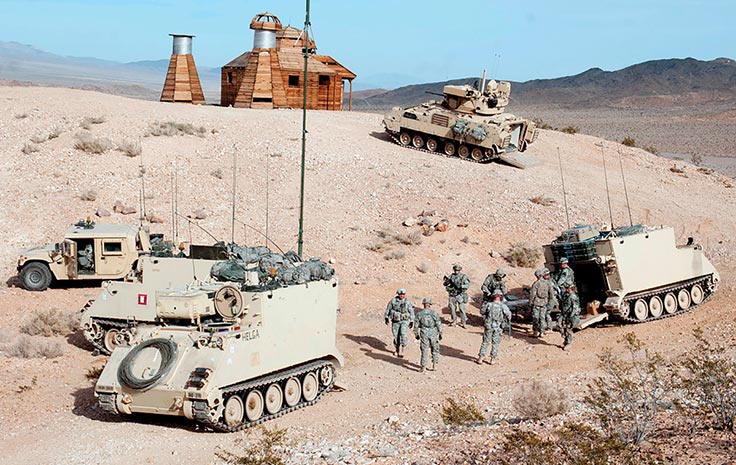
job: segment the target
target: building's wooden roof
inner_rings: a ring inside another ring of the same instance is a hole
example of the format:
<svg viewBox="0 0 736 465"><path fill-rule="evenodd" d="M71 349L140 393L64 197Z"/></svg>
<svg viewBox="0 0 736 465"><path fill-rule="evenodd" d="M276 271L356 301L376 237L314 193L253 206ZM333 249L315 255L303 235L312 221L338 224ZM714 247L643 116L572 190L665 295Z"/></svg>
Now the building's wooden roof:
<svg viewBox="0 0 736 465"><path fill-rule="evenodd" d="M288 25L287 27L281 30L276 33L277 40L280 48L285 48L289 47L296 48L302 48L304 41L303 31ZM315 40L311 37L309 41L310 45L310 48L316 48Z"/></svg>
<svg viewBox="0 0 736 465"><path fill-rule="evenodd" d="M323 55L316 55L313 57L332 69L337 72L338 76L342 79L346 79L350 80L355 79L357 75L351 71L341 64L331 56Z"/></svg>
<svg viewBox="0 0 736 465"><path fill-rule="evenodd" d="M238 67L243 68L247 65L251 52L245 52L222 67Z"/></svg>
<svg viewBox="0 0 736 465"><path fill-rule="evenodd" d="M292 48L282 48L277 51L280 67L284 70L298 70L303 72L304 61L304 57L300 49ZM312 73L317 73L327 75L334 75L338 73L319 61L315 56L310 55L308 62L308 71Z"/></svg>

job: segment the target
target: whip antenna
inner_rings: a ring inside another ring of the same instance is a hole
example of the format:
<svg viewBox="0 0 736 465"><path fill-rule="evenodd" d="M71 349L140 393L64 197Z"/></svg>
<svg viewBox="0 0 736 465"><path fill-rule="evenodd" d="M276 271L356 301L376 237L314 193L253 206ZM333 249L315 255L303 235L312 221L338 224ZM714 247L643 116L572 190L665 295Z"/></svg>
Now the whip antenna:
<svg viewBox="0 0 736 465"><path fill-rule="evenodd" d="M613 226L613 221L611 201L608 181L606 165L604 152L603 145L601 145L601 152L602 156L604 173L607 197L609 213L610 223L611 230L613 230L614 224Z"/></svg>
<svg viewBox="0 0 736 465"><path fill-rule="evenodd" d="M560 147L557 147L558 159L560 169L562 189L563 195L563 201L566 215L567 225L567 229L570 230L570 224L568 207L566 197L566 192L564 178L564 172L562 166L560 151Z"/></svg>
<svg viewBox="0 0 736 465"><path fill-rule="evenodd" d="M623 166L622 161L622 157L620 148L618 148L620 167L623 183L628 214L630 222L630 226L633 226L633 222L632 218L631 211L627 189Z"/></svg>
<svg viewBox="0 0 736 465"><path fill-rule="evenodd" d="M235 215L236 195L236 171L237 151L235 145L233 147L233 155L232 192L232 205L231 228L231 243L234 244Z"/></svg>
<svg viewBox="0 0 736 465"><path fill-rule="evenodd" d="M308 64L308 59L311 52L309 40L309 30L311 26L310 17L310 1L306 0L306 13L304 31L304 46L303 50L304 60L304 73L303 96L303 118L302 137L301 160L300 204L298 239L298 254L301 259L303 244L303 221L304 199L305 163L306 141L307 94Z"/></svg>
<svg viewBox="0 0 736 465"><path fill-rule="evenodd" d="M270 175L269 171L270 163L269 164L270 158L269 148L267 144L266 149L266 200L265 223L265 237L268 238L269 218L269 179ZM268 242L264 245L268 246Z"/></svg>

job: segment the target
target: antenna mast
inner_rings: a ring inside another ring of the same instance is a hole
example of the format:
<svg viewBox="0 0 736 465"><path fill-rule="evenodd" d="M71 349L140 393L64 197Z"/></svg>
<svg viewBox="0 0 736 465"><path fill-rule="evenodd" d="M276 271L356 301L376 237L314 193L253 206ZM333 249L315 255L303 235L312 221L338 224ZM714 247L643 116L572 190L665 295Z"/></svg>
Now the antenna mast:
<svg viewBox="0 0 736 465"><path fill-rule="evenodd" d="M567 225L567 229L570 230L570 224L568 207L566 197L566 192L564 178L564 172L562 166L560 151L560 147L557 147L558 157L558 161L560 169L561 178L563 195L563 199L566 216Z"/></svg>
<svg viewBox="0 0 736 465"><path fill-rule="evenodd" d="M234 239L235 217L236 191L236 167L237 153L235 145L233 147L233 170L232 177L233 175L232 184L232 206L231 229L231 244L235 243Z"/></svg>
<svg viewBox="0 0 736 465"><path fill-rule="evenodd" d="M630 226L633 226L633 222L630 205L626 182L623 168L621 151L619 146L618 150L620 167L622 177L625 196L630 224Z"/></svg>
<svg viewBox="0 0 736 465"><path fill-rule="evenodd" d="M308 63L308 58L310 53L309 44L309 29L311 25L310 20L310 1L306 0L306 13L304 31L304 46L303 50L304 58L304 72L303 95L303 118L302 139L301 162L300 206L298 238L298 254L301 258L303 247L303 221L304 199L305 162L306 138L307 95Z"/></svg>
<svg viewBox="0 0 736 465"><path fill-rule="evenodd" d="M143 155L141 152L141 156L139 168L139 172L141 179L141 189L140 206L141 210L140 223L141 227L143 225L143 221L146 217L145 194L145 168L143 164Z"/></svg>
<svg viewBox="0 0 736 465"><path fill-rule="evenodd" d="M270 168L269 164L270 158L269 148L267 145L266 150L266 201L265 224L265 233L266 239L268 239L269 217L269 181L270 175L269 168ZM265 243L266 247L268 247L268 242Z"/></svg>
<svg viewBox="0 0 736 465"><path fill-rule="evenodd" d="M606 189L608 205L611 231L614 226L613 221L611 201L608 181L606 165L604 152L603 145L601 145L601 151L603 162L604 173Z"/></svg>

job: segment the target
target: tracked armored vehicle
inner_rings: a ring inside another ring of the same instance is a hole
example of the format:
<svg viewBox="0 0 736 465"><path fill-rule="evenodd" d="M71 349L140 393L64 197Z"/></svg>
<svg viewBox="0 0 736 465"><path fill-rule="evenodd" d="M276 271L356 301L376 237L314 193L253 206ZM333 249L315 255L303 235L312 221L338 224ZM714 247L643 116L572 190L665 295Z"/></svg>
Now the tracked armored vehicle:
<svg viewBox="0 0 736 465"><path fill-rule="evenodd" d="M683 245L677 245L673 228L667 226L653 227L638 225L617 228L610 231L601 231L589 224L564 231L553 243L543 246L546 265L550 270L559 268L561 258L567 258L573 271L581 303L600 301L606 312L616 319L629 323L637 323L664 318L688 311L700 305L713 296L720 279L718 272L704 254L702 248L690 239Z"/></svg>
<svg viewBox="0 0 736 465"><path fill-rule="evenodd" d="M132 341L115 348L96 385L95 393L103 410L119 414L146 413L187 417L218 431L237 431L317 402L333 385L336 368L342 366L343 358L335 345L338 281L333 278L273 288L270 284L251 285L222 285L216 292L206 288L164 292L157 295L156 311L160 319L181 322L168 326L139 326Z"/></svg>
<svg viewBox="0 0 736 465"><path fill-rule="evenodd" d="M383 123L389 135L400 145L428 152L439 153L481 163L486 163L499 159L520 168L524 168L538 164L539 160L521 153L535 140L537 133L533 122L504 112L509 100L511 83L505 81L497 82L491 79L486 87L484 78L480 89L467 85L444 85L442 100L430 102L404 109L396 107L384 115Z"/></svg>

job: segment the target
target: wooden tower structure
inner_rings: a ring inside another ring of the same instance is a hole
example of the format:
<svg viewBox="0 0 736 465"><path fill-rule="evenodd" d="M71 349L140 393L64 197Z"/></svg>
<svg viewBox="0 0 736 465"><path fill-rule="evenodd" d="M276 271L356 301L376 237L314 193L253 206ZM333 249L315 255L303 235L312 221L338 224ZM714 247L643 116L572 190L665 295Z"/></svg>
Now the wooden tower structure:
<svg viewBox="0 0 736 465"><path fill-rule="evenodd" d="M254 42L252 50L241 55L222 67L221 80L221 105L226 106L253 108L303 108L304 54L304 35L301 30L289 26L283 27L278 17L267 12L256 15L250 23L250 27L254 32ZM307 109L343 110L343 102L345 98L344 81L348 80L350 87L350 109L352 109L352 80L357 76L330 56L313 54L308 57L307 94ZM316 43L310 38L308 48L316 50Z"/></svg>
<svg viewBox="0 0 736 465"><path fill-rule="evenodd" d="M170 102L200 104L205 105L205 100L198 74L192 53L192 41L193 35L170 34L173 38L173 49L163 90L160 99L161 102Z"/></svg>

